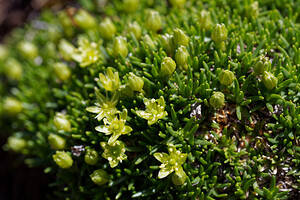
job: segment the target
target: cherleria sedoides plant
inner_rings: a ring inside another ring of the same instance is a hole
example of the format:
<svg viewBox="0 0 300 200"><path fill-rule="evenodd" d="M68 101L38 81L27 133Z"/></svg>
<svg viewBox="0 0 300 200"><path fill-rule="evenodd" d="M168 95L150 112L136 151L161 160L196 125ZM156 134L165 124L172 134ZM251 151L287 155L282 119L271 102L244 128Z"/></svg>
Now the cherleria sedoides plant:
<svg viewBox="0 0 300 200"><path fill-rule="evenodd" d="M225 199L229 200L246 199L255 200L300 199L300 43L300 2L292 0L275 1L251 0L240 1L154 0L128 0L98 1L79 1L83 5L54 11L45 10L25 27L16 29L0 47L0 108L1 138L8 138L4 148L24 155L24 162L31 167L41 167L54 178L55 195L60 199L144 199L189 199L202 200Z"/></svg>

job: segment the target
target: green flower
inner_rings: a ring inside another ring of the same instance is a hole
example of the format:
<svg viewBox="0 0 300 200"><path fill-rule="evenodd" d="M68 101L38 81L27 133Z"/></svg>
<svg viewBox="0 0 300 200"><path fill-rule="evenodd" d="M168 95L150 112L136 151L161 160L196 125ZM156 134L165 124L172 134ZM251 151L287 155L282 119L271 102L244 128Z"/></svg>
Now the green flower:
<svg viewBox="0 0 300 200"><path fill-rule="evenodd" d="M99 62L101 63L103 59L103 57L101 54L100 49L101 43L90 42L87 38L82 36L83 37L79 37L78 42L79 47L78 47L72 55L73 60L74 60L79 63L80 67L85 67L94 63Z"/></svg>
<svg viewBox="0 0 300 200"><path fill-rule="evenodd" d="M121 36L119 36L115 38L113 42L112 51L112 56L116 58L120 55L119 54L124 57L126 57L128 53L127 42L126 38Z"/></svg>
<svg viewBox="0 0 300 200"><path fill-rule="evenodd" d="M173 54L173 53L175 49L175 45L173 37L173 35L166 34L162 36L161 35L161 40L163 47L168 54Z"/></svg>
<svg viewBox="0 0 300 200"><path fill-rule="evenodd" d="M223 24L217 24L214 29L212 33L212 36L211 36L214 41L215 42L217 43L224 42L227 38L228 31L227 30L225 24L221 23Z"/></svg>
<svg viewBox="0 0 300 200"><path fill-rule="evenodd" d="M135 22L129 24L128 27L128 31L129 33L133 33L137 40L139 40L141 38L142 34L142 29L140 25L135 21Z"/></svg>
<svg viewBox="0 0 300 200"><path fill-rule="evenodd" d="M98 102L95 104L96 106L87 107L86 110L89 112L97 114L98 115L94 118L97 118L98 121L100 121L105 117L109 119L113 118L113 117L117 112L116 106L118 102L119 97L120 96L116 93L115 92L111 99L109 99L103 95L97 90L95 91L96 97Z"/></svg>
<svg viewBox="0 0 300 200"><path fill-rule="evenodd" d="M121 84L120 82L119 73L117 72L113 72L112 67L108 67L106 71L106 75L102 74L104 73L99 73L99 77L100 83L101 83L105 90L114 92L115 91L119 88Z"/></svg>
<svg viewBox="0 0 300 200"><path fill-rule="evenodd" d="M209 30L212 24L211 17L210 18L210 13L204 10L203 9L200 13L199 18L199 24L200 28L205 30Z"/></svg>
<svg viewBox="0 0 300 200"><path fill-rule="evenodd" d="M129 74L128 81L130 86L133 91L138 91L138 92L142 91L144 84L144 82L142 78L138 76L131 72L129 72Z"/></svg>
<svg viewBox="0 0 300 200"><path fill-rule="evenodd" d="M73 165L73 160L71 156L67 153L63 151L57 151L55 152L57 153L52 156L54 161L55 161L55 162L59 167L64 169L69 168Z"/></svg>
<svg viewBox="0 0 300 200"><path fill-rule="evenodd" d="M160 98L156 100L154 99L149 99L151 100L144 98L143 100L146 107L146 110L144 111L141 110L137 111L136 112L138 116L147 120L148 120L148 125L151 125L157 122L158 120L163 118L168 115L166 111L164 111L165 109L165 102L163 97L161 95Z"/></svg>
<svg viewBox="0 0 300 200"><path fill-rule="evenodd" d="M161 69L160 71L161 75L166 77L169 78L172 76L176 68L176 64L174 60L170 57L165 57L162 61L161 65Z"/></svg>
<svg viewBox="0 0 300 200"><path fill-rule="evenodd" d="M180 46L176 51L175 56L176 64L179 66L184 67L182 68L187 69L188 57L190 56L187 50L184 46Z"/></svg>
<svg viewBox="0 0 300 200"><path fill-rule="evenodd" d="M125 108L122 113L119 113L119 120L116 116L113 120L104 119L104 125L97 126L95 129L100 132L104 133L107 135L113 135L109 138L108 143L109 144L111 144L115 142L119 137L119 136L127 134L132 131L132 128L129 126L125 125L126 121L127 114L127 110Z"/></svg>
<svg viewBox="0 0 300 200"><path fill-rule="evenodd" d="M175 173L172 178L174 184L178 185L182 185L184 183L187 176L182 167L182 165L185 161L187 157L187 154L183 153L182 154L179 150L178 151L174 145L170 144L168 147L168 150L169 154L165 153L154 153L153 155L158 161L162 163L160 166L160 170L158 176L159 180L160 179L164 178L173 172L175 172Z"/></svg>
<svg viewBox="0 0 300 200"><path fill-rule="evenodd" d="M254 75L261 75L266 71L268 71L271 67L271 63L268 59L267 57L261 56L260 55L257 60L254 66L253 65Z"/></svg>
<svg viewBox="0 0 300 200"><path fill-rule="evenodd" d="M108 160L111 167L112 168L116 167L120 161L121 163L123 159L124 160L128 158L127 157L125 153L125 144L121 141L119 141L117 140L110 144L106 142L101 142L100 144L103 149L104 149L104 153L101 156Z"/></svg>

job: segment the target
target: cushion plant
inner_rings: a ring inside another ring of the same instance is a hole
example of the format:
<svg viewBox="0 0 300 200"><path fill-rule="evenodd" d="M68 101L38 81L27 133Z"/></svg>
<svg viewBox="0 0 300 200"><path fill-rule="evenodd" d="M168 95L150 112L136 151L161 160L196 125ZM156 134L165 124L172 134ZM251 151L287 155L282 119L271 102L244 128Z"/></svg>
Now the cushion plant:
<svg viewBox="0 0 300 200"><path fill-rule="evenodd" d="M8 137L5 149L25 154L25 163L31 167L41 166L56 179L52 185L57 187L56 195L63 199L256 199L298 199L300 189L300 36L300 2L292 0L270 1L232 0L151 0L95 1L82 1L81 8L70 7L60 11L43 11L39 18L14 31L0 47L1 106L0 111L2 133Z"/></svg>

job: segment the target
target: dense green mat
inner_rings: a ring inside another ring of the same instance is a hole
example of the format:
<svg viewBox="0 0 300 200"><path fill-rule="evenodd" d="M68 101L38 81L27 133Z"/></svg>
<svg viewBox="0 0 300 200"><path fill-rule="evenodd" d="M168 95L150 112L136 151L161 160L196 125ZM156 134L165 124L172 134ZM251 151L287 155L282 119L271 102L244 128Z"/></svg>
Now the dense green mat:
<svg viewBox="0 0 300 200"><path fill-rule="evenodd" d="M82 1L80 8L70 7L58 12L44 11L39 18L31 21L25 27L15 30L0 48L1 107L0 112L1 134L9 136L5 148L25 155L25 163L31 167L42 166L48 174L57 178L49 186L57 188L55 194L60 199L189 199L256 199L267 200L300 198L300 57L300 2L296 0L202 0L164 0Z"/></svg>

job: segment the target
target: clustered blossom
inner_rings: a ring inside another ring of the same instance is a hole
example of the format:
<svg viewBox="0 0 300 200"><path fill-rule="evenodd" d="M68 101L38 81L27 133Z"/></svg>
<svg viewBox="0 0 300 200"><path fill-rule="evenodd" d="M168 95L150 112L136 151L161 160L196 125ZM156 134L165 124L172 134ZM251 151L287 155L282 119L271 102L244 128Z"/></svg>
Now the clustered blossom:
<svg viewBox="0 0 300 200"><path fill-rule="evenodd" d="M185 161L187 157L187 154L183 153L182 153L178 150L177 150L175 146L171 144L169 144L168 149L169 154L165 153L156 153L153 155L158 161L162 163L160 166L160 170L158 176L160 179L164 178L173 172L175 172L175 173L172 178L174 184L178 185L182 185L184 183L187 176L183 169L182 165Z"/></svg>
<svg viewBox="0 0 300 200"><path fill-rule="evenodd" d="M94 113L98 115L94 118L97 118L98 121L100 121L105 117L109 119L113 118L114 116L117 112L116 106L118 102L119 97L120 96L116 93L115 92L111 99L108 98L103 95L97 90L95 91L96 97L98 102L94 104L96 105L95 106L87 107L86 110L92 113Z"/></svg>
<svg viewBox="0 0 300 200"><path fill-rule="evenodd" d="M125 153L125 145L122 141L118 141L118 140L111 143L103 142L100 143L100 144L104 151L103 155L101 156L108 160L111 167L112 168L116 167L120 161L121 163L123 159L124 160L128 158L127 157Z"/></svg>
<svg viewBox="0 0 300 200"><path fill-rule="evenodd" d="M95 129L100 132L104 133L107 135L113 135L109 138L108 143L109 144L111 144L115 142L119 137L119 136L127 134L132 131L132 128L129 126L125 125L126 121L127 114L127 110L125 108L122 113L119 113L119 120L116 116L114 119L110 120L104 119L104 125L97 126Z"/></svg>
<svg viewBox="0 0 300 200"><path fill-rule="evenodd" d="M167 116L168 115L166 111L164 111L165 109L165 102L163 97L161 96L160 98L156 100L154 99L149 99L151 100L144 98L144 100L143 100L146 107L146 110L144 111L140 110L136 112L138 116L147 120L148 120L148 125L151 125L157 122L158 120L163 118Z"/></svg>

